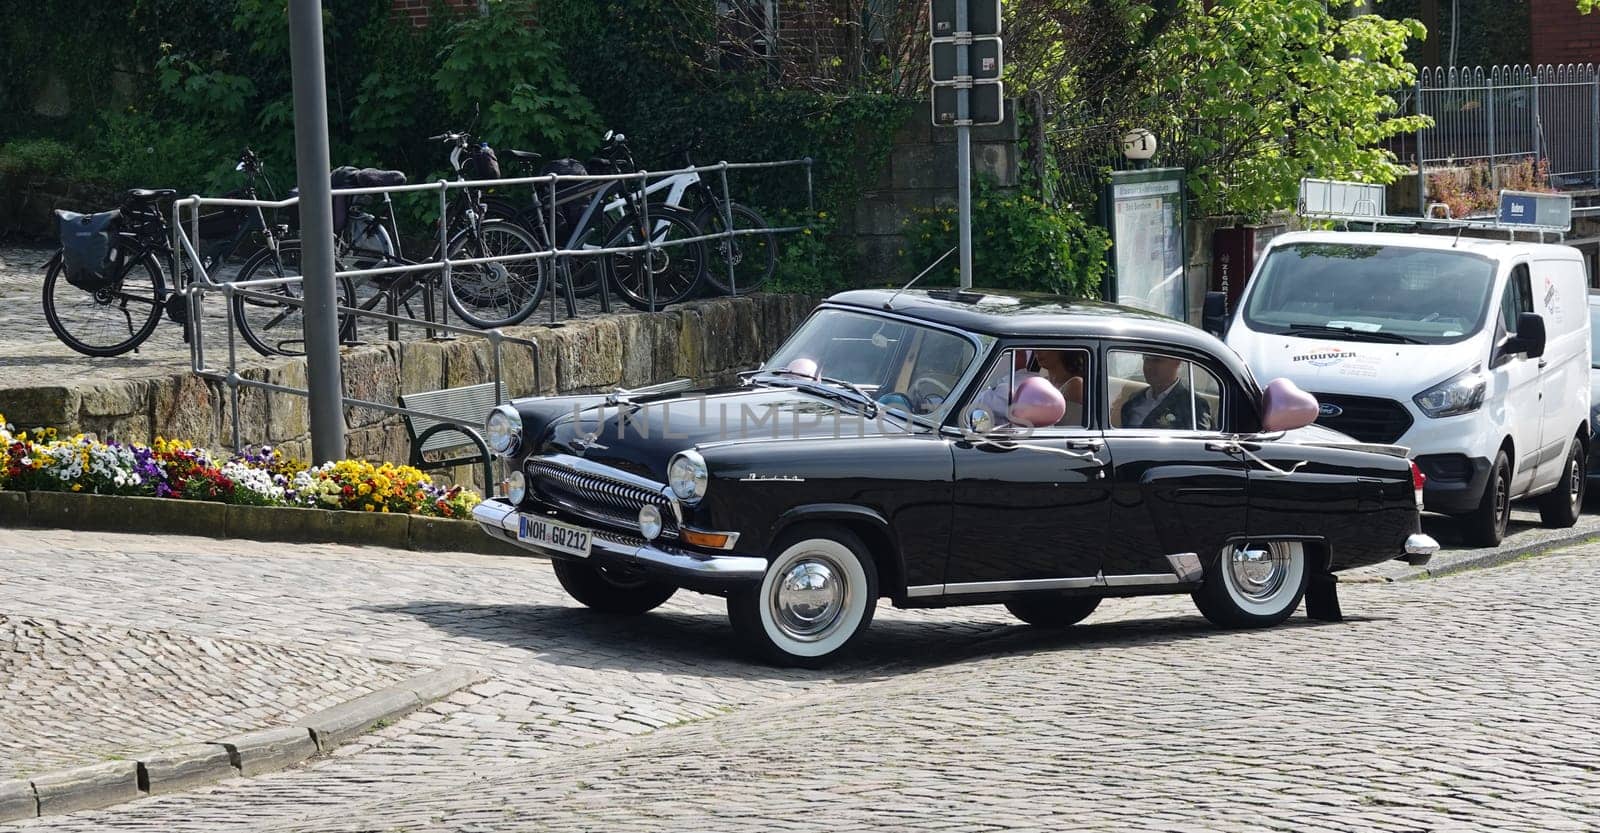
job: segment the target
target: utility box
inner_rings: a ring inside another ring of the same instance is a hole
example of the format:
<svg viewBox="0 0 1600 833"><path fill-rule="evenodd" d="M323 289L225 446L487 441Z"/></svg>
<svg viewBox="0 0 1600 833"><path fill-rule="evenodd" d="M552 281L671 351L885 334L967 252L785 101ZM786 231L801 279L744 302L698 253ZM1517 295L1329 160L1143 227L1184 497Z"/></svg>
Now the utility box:
<svg viewBox="0 0 1600 833"><path fill-rule="evenodd" d="M1262 253L1272 238L1288 230L1287 224L1265 224L1261 225L1241 225L1216 230L1212 236L1211 291L1226 293L1227 311L1231 314Z"/></svg>

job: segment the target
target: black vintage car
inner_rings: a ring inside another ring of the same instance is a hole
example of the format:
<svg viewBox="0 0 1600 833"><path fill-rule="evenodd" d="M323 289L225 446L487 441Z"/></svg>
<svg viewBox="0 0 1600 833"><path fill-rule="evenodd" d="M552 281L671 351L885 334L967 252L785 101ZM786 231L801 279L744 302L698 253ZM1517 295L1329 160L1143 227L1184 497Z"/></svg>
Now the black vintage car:
<svg viewBox="0 0 1600 833"><path fill-rule="evenodd" d="M1032 625L1061 627L1083 620L1106 597L1189 592L1207 619L1229 627L1267 626L1285 620L1307 596L1310 616L1338 618L1333 572L1398 558L1422 563L1438 546L1418 529L1421 476L1399 447L1366 445L1311 424L1316 402L1281 380L1262 390L1238 357L1217 339L1182 323L1128 308L1017 292L863 290L841 293L822 304L771 359L736 387L689 393L635 392L525 399L494 409L485 424L490 446L509 461L504 496L482 502L473 515L489 533L552 559L558 580L576 600L600 611L637 615L664 603L679 587L725 596L734 628L760 655L783 664L817 665L838 654L868 627L880 597L902 608L999 603Z"/></svg>

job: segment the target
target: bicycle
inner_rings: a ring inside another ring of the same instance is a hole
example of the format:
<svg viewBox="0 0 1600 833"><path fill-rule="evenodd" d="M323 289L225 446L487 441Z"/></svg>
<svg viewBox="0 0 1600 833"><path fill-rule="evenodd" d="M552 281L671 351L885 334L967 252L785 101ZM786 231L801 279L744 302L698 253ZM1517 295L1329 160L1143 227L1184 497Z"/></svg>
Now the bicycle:
<svg viewBox="0 0 1600 833"><path fill-rule="evenodd" d="M576 266L565 257L555 266L566 287L576 296L589 296L600 290L602 279L636 309L651 311L694 297L707 273L705 241L668 245L674 241L699 237L702 233L687 210L664 206L646 206L642 195L623 180L572 183L556 189L554 223L545 200L548 186L531 186L529 203L522 205L498 196L485 197L484 204L489 217L513 222L530 231L540 244L551 249L550 240L560 241L559 249L570 250L635 247L648 240L660 247L648 250L593 256L579 256ZM584 166L572 166L576 172L600 174L626 173L638 170L624 135L607 130L598 156ZM507 153L530 174L539 155L513 149ZM601 219L609 216L615 218L602 232ZM645 228L646 215L652 224L648 234Z"/></svg>
<svg viewBox="0 0 1600 833"><path fill-rule="evenodd" d="M129 189L115 210L89 216L57 210L62 226L63 244L46 263L43 290L44 315L55 336L72 350L93 357L112 357L136 350L152 336L164 311L172 321L183 326L185 343L192 335L182 289L193 281L193 269L187 264L177 270L166 212L177 192L173 189ZM267 246L255 258L270 257L287 231L285 226L269 224L259 206L253 211L232 207L199 217L201 240L197 242L203 267L208 270L228 259L250 235L260 231ZM78 246L67 238L91 227L99 244L98 263L81 266L69 263L69 249ZM255 200L255 180L265 175L258 156L245 147L235 168L246 175L245 187L229 195ZM174 276L172 287L167 286L168 268Z"/></svg>
<svg viewBox="0 0 1600 833"><path fill-rule="evenodd" d="M434 292L443 288L449 308L470 325L485 329L516 325L527 318L541 301L546 288L545 266L539 259L453 266L447 282L441 270L419 270L357 279L339 278L337 290L341 306L370 312L383 303L388 314L418 318L412 302L423 305L423 320L432 321L436 303ZM385 192L376 214L365 212L365 197L333 197L338 270L409 266L439 260L440 248L437 244L426 261L412 261L403 255L392 199ZM510 222L486 219L478 189L460 189L460 197L449 204L446 217L447 243L444 249L452 260L534 253L539 247L528 231ZM298 325L299 305L236 295L233 313L242 335L256 350L294 356L295 344L304 342ZM276 262L248 263L237 280L279 278L272 293L299 300L299 282L285 279L299 276L300 245L293 241L281 247L282 255ZM330 174L334 188L392 187L406 183L404 172L373 169L340 168ZM463 133L449 133L429 138L452 144L450 159L459 181L472 169L472 159L492 150ZM341 317L341 336L347 343L355 341L354 323L346 316ZM399 340L399 324L389 323L389 340ZM272 275L257 275L254 271L273 264ZM370 286L377 291L359 298L358 289Z"/></svg>

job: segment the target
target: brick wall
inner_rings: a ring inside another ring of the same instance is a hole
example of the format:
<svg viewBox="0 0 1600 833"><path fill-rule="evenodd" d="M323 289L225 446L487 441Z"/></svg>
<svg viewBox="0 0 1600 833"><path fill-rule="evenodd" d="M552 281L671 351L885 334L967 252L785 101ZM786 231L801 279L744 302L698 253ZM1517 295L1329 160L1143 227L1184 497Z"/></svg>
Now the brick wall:
<svg viewBox="0 0 1600 833"><path fill-rule="evenodd" d="M437 3L442 3L453 10L475 9L479 8L479 0L392 0L392 7L394 16L409 19L415 26L423 26L428 22L431 8Z"/></svg>
<svg viewBox="0 0 1600 833"><path fill-rule="evenodd" d="M1590 63L1600 62L1600 11L1583 16L1577 12L1575 0L1530 0L1531 62L1535 64Z"/></svg>

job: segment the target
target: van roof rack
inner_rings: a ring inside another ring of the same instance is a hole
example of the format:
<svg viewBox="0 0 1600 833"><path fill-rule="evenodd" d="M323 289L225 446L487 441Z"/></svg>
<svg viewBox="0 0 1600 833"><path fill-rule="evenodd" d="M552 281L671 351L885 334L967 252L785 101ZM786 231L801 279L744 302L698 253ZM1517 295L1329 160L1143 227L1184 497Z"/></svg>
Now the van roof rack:
<svg viewBox="0 0 1600 833"><path fill-rule="evenodd" d="M1497 215L1492 218L1453 218L1448 206L1442 203L1430 204L1424 217L1386 214L1387 189L1385 185L1325 179L1302 178L1296 213L1303 218L1338 222L1348 229L1350 223L1370 223L1375 230L1380 225L1408 226L1418 231L1456 231L1458 236L1466 230L1506 232L1514 242L1517 232L1537 232L1542 243L1545 234L1555 234L1559 242L1571 228L1573 203L1571 195L1507 190L1500 191Z"/></svg>

